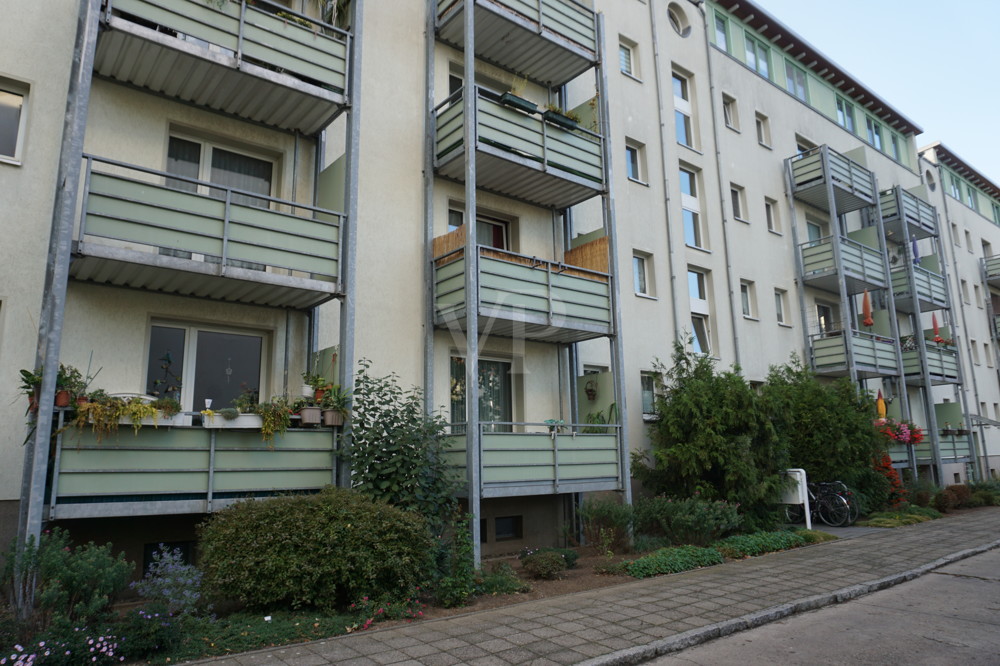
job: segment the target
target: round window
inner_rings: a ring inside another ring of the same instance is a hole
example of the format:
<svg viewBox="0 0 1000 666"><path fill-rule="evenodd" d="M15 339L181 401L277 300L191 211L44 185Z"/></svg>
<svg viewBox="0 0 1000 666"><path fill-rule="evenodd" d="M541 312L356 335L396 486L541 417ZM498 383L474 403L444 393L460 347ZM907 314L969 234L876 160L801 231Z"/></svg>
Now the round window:
<svg viewBox="0 0 1000 666"><path fill-rule="evenodd" d="M936 182L932 173L930 169L925 172L925 177L928 188L932 191L936 191Z"/></svg>
<svg viewBox="0 0 1000 666"><path fill-rule="evenodd" d="M682 37L686 37L690 35L691 29L689 23L685 14L681 7L676 3L670 3L668 6L668 17L671 25L675 32Z"/></svg>

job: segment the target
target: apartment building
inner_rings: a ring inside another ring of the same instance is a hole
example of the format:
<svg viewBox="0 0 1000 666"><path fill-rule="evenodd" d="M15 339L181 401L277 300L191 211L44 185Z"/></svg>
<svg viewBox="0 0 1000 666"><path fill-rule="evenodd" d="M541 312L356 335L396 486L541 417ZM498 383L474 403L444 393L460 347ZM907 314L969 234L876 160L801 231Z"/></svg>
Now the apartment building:
<svg viewBox="0 0 1000 666"><path fill-rule="evenodd" d="M1000 188L939 143L918 151L919 126L774 17L744 0L461 0L319 3L309 0L60 0L61 12L30 10L19 24L0 26L12 57L0 64L0 180L6 260L0 268L0 377L51 359L100 373L93 383L113 393L148 393L165 370L181 377L182 421L105 441L63 426L67 411L42 409L24 447L24 400L10 380L1 401L0 535L61 523L83 538L114 539L138 558L151 543L190 541L204 515L238 499L347 483L348 470L336 459L342 430L293 427L269 449L254 430L219 428L199 415L207 399L223 407L247 387L264 397L297 393L300 373L320 365L347 386L357 358L424 389L429 408L446 415L451 462L468 479L466 498L481 556L564 540L580 499L598 491L632 496L628 454L647 447L657 365L680 339L758 382L793 353L823 377L845 377L887 397L890 415L915 421L929 431L924 445L891 451L895 464L948 483L993 474L1000 455L997 359L1000 270L991 249L1000 246ZM53 404L55 361L45 364L40 405Z"/></svg>

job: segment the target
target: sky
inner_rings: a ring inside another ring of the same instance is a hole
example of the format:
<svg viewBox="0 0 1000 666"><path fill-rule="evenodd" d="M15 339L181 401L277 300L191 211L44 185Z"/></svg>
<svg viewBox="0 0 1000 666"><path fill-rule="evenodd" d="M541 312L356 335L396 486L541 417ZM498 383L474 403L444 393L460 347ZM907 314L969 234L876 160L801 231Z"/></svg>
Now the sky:
<svg viewBox="0 0 1000 666"><path fill-rule="evenodd" d="M916 138L917 148L939 141L995 184L1000 185L1000 84L996 75L1000 68L1000 0L964 0L952 3L935 0L752 0L924 130Z"/></svg>

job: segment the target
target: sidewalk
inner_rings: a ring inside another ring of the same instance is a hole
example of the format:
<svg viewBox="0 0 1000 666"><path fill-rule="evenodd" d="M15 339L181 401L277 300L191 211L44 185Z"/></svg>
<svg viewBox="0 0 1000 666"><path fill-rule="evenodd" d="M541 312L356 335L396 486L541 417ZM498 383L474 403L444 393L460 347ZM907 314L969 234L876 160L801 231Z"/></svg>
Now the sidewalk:
<svg viewBox="0 0 1000 666"><path fill-rule="evenodd" d="M242 666L267 664L364 666L388 664L426 665L479 664L486 666L509 664L631 664L796 613L843 601L917 577L939 566L1000 546L1000 507L902 528L873 531L850 528L841 540L688 572L473 613L200 662L221 666Z"/></svg>

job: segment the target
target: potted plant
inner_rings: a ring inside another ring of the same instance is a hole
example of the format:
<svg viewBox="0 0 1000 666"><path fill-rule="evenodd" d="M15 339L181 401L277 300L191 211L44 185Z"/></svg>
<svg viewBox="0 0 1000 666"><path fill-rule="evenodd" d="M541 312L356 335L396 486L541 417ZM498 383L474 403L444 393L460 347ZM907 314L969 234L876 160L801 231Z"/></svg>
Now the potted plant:
<svg viewBox="0 0 1000 666"><path fill-rule="evenodd" d="M350 399L350 391L345 391L338 385L332 385L325 394L321 403L322 410L323 425L327 427L338 427L343 425L345 418L349 412L348 407Z"/></svg>
<svg viewBox="0 0 1000 666"><path fill-rule="evenodd" d="M24 369L20 370L21 381L20 390L28 396L29 404L26 414L31 413L36 413L38 408L37 401L42 379L42 372L40 368L37 372Z"/></svg>
<svg viewBox="0 0 1000 666"><path fill-rule="evenodd" d="M969 435L969 430L965 426L964 422L962 422L958 425L958 429L955 432L956 435Z"/></svg>
<svg viewBox="0 0 1000 666"><path fill-rule="evenodd" d="M313 400L306 400L298 407L298 411L300 418L300 424L304 426L309 425L319 425L321 422L321 407Z"/></svg>
<svg viewBox="0 0 1000 666"><path fill-rule="evenodd" d="M136 435L144 424L157 426L158 414L157 409L152 402L148 402L140 397L134 397L127 399L109 396L101 391L101 395L91 394L91 401L79 406L77 411L76 426L81 429L90 426L98 442L108 436L116 435L121 424L131 424Z"/></svg>
<svg viewBox="0 0 1000 666"><path fill-rule="evenodd" d="M331 382L321 375L305 372L302 376L306 385L312 389L311 394L306 394L306 397L312 397L318 402L322 399L324 392L331 386Z"/></svg>
<svg viewBox="0 0 1000 666"><path fill-rule="evenodd" d="M941 435L950 436L956 434L955 430L951 428L950 422L945 422L944 426L940 432Z"/></svg>
<svg viewBox="0 0 1000 666"><path fill-rule="evenodd" d="M537 104L523 97L523 91L527 83L526 77L522 76L516 76L509 91L503 93L500 98L501 104L532 114L537 112Z"/></svg>
<svg viewBox="0 0 1000 666"><path fill-rule="evenodd" d="M74 396L84 391L86 387L86 383L80 371L73 366L60 363L59 369L56 379L55 407L69 407Z"/></svg>
<svg viewBox="0 0 1000 666"><path fill-rule="evenodd" d="M291 413L287 399L283 396L272 398L271 402L260 403L257 407L257 413L261 419L261 439L273 447L274 436L283 434L289 426Z"/></svg>
<svg viewBox="0 0 1000 666"><path fill-rule="evenodd" d="M553 104L547 104L542 115L544 119L556 125L568 130L577 130L580 119L578 115L571 111L566 111L557 105Z"/></svg>

